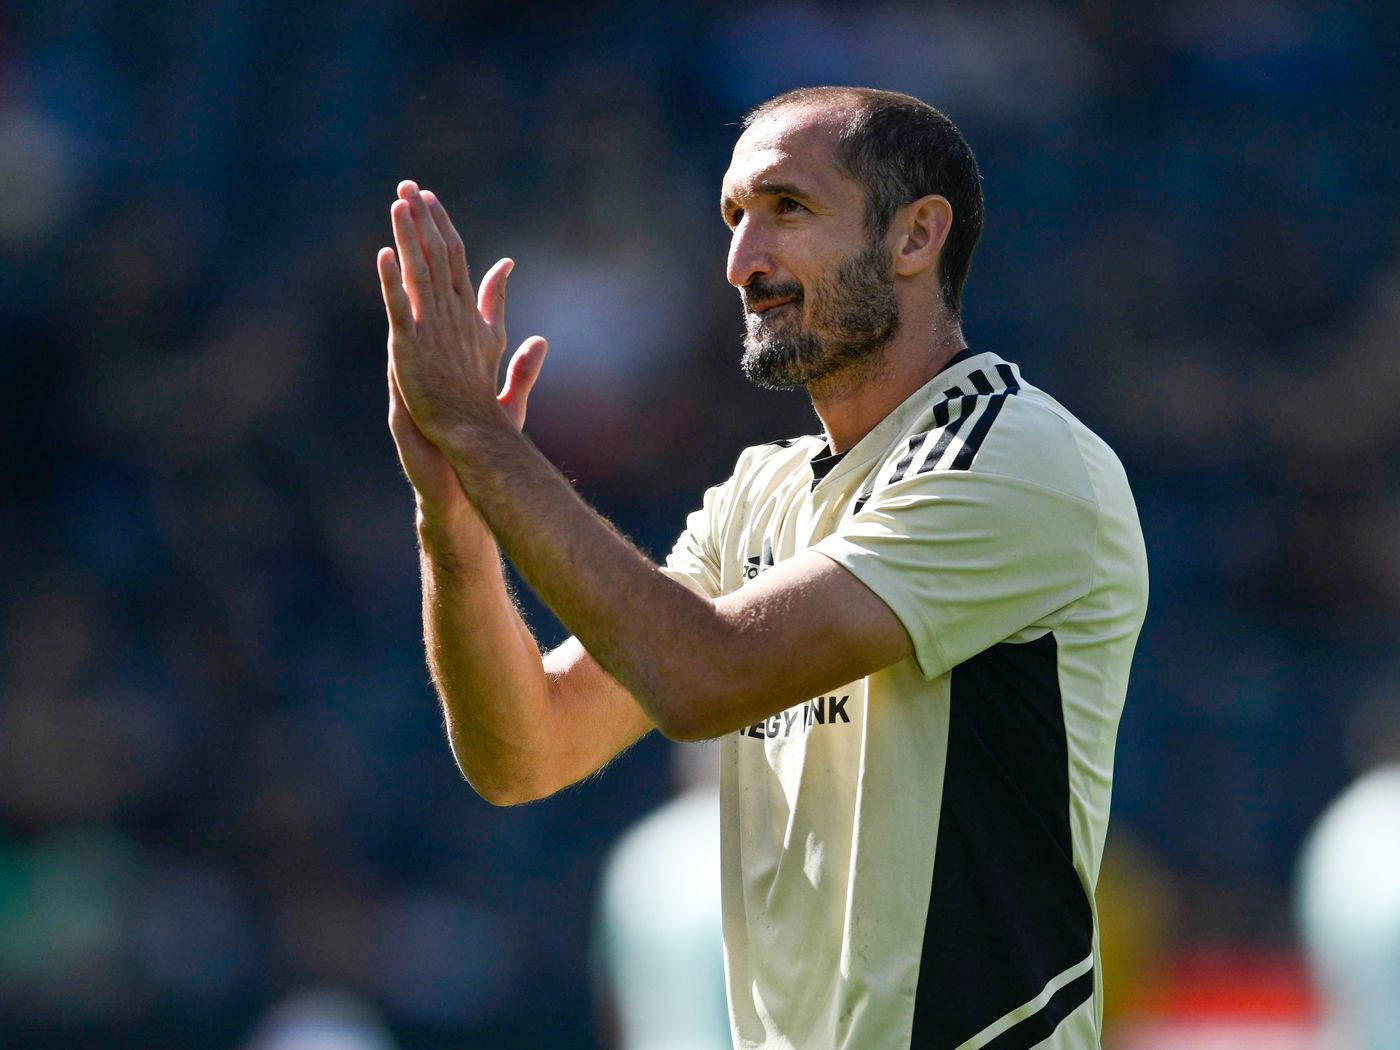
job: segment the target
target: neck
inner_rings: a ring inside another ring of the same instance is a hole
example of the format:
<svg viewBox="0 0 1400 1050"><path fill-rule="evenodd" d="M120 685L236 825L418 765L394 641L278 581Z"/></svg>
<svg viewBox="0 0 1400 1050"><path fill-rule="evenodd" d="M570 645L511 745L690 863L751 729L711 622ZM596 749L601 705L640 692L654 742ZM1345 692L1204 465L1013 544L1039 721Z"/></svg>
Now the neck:
<svg viewBox="0 0 1400 1050"><path fill-rule="evenodd" d="M950 318L930 331L925 327L922 342L904 337L903 329L881 350L809 385L807 389L815 410L822 422L832 451L838 453L848 451L915 391L937 375L955 355L967 346L957 318Z"/></svg>

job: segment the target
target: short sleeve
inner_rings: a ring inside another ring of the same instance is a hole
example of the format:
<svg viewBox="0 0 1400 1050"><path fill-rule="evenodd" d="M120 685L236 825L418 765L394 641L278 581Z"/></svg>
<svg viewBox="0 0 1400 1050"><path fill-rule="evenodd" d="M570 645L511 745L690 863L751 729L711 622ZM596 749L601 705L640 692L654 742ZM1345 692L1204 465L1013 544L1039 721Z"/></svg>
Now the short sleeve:
<svg viewBox="0 0 1400 1050"><path fill-rule="evenodd" d="M718 521L721 507L725 501L728 484L714 487L706 491L701 508L687 515L686 526L661 567L665 574L704 596L713 598L720 596L722 583Z"/></svg>
<svg viewBox="0 0 1400 1050"><path fill-rule="evenodd" d="M922 674L932 680L975 655L1033 625L1042 623L1090 591L1098 515L1094 503L1017 478L959 470L924 473L877 491L861 511L812 548L847 568L891 608L910 635Z"/></svg>

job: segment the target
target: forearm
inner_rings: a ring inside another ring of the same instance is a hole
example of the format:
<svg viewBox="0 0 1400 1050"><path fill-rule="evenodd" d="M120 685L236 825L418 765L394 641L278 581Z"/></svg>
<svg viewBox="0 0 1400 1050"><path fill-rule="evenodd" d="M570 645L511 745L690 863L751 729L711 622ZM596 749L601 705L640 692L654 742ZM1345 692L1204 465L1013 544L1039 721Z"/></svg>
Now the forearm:
<svg viewBox="0 0 1400 1050"><path fill-rule="evenodd" d="M449 520L418 515L424 632L429 667L443 710L449 742L459 767L476 790L491 802L510 802L532 793L529 787L543 761L540 753L550 735L549 689L539 649L509 595L496 544L474 510L469 508Z"/></svg>
<svg viewBox="0 0 1400 1050"><path fill-rule="evenodd" d="M593 772L652 728L634 699L580 645L571 641L542 657L507 592L499 552L443 451L443 429L474 402L486 399L513 433L523 425L527 399L547 349L541 337L528 338L510 359L504 387L497 391L495 382L504 345L505 282L514 263L503 259L488 271L474 294L463 243L437 199L405 180L390 213L397 249L382 249L376 259L389 324L389 423L403 467L419 498L424 623L428 657L457 762L477 790L492 802L514 802L542 796Z"/></svg>
<svg viewBox="0 0 1400 1050"><path fill-rule="evenodd" d="M570 485L526 439L494 421L478 419L465 424L465 432L448 455L463 485L512 563L594 658L632 695L654 724L669 736L692 738L695 712L711 691L725 687L723 670L712 657L723 650L727 628L711 603L668 577L580 499Z"/></svg>

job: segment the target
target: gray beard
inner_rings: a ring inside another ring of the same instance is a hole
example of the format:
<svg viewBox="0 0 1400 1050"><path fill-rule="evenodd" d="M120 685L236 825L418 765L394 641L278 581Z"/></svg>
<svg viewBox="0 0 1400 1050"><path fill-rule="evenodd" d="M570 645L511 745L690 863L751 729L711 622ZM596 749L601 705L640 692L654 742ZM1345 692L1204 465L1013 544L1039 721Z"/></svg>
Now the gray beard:
<svg viewBox="0 0 1400 1050"><path fill-rule="evenodd" d="M801 329L795 315L769 323L762 314L747 313L741 368L745 377L758 386L771 389L789 389L811 385L855 363L868 360L888 344L898 328L899 320L887 247L878 238L837 265L835 272L818 280L809 295L812 305L809 330ZM792 314L799 315L805 295L794 302Z"/></svg>

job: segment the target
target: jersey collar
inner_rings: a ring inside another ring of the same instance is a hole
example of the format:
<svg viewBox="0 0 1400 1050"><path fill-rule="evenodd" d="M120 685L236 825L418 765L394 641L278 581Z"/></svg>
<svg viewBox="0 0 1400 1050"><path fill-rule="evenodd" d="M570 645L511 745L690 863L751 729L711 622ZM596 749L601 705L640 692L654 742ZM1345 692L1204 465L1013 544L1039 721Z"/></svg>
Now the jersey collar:
<svg viewBox="0 0 1400 1050"><path fill-rule="evenodd" d="M948 361L942 370L895 408L852 448L842 453L833 453L828 440L809 462L812 472L811 490L815 491L828 478L841 476L881 456L891 443L904 432L912 418L934 401L942 400L944 389L963 380L978 367L989 368L1003 360L990 351L978 352L965 348Z"/></svg>

